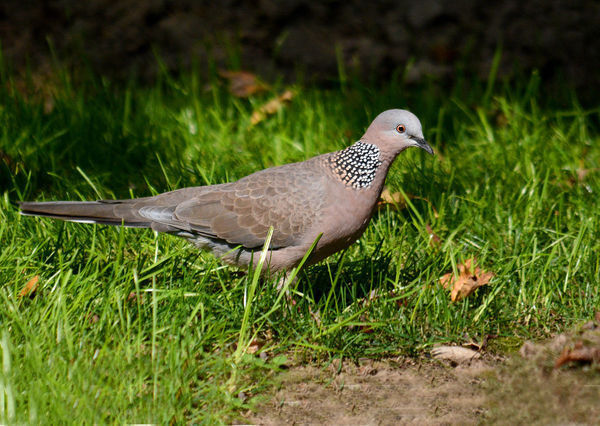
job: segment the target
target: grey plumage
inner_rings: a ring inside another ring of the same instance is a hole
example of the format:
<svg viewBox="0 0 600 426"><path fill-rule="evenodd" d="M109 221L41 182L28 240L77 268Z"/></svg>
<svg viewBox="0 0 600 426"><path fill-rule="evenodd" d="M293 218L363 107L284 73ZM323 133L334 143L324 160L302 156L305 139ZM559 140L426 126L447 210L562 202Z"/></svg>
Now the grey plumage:
<svg viewBox="0 0 600 426"><path fill-rule="evenodd" d="M346 149L312 158L303 162L288 164L259 171L232 183L180 189L150 197L125 200L107 200L87 202L54 201L50 202L24 202L20 204L22 214L49 217L70 221L154 229L186 238L201 249L209 250L229 263L243 266L259 260L255 253L262 248L270 225L274 230L270 247L267 267L272 271L287 269L297 265L318 235L323 234L308 263L314 263L348 246L362 234L372 215L383 186L388 169L398 153L411 146L416 146L434 153L423 137L420 122L412 113L404 110L390 110L382 113L374 120L360 140Z"/></svg>

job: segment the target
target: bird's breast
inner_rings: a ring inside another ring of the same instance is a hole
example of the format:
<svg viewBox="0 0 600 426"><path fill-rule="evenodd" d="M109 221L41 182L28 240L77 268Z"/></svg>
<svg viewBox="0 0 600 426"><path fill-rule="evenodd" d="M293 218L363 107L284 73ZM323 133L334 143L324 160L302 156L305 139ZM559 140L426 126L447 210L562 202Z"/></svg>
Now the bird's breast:
<svg viewBox="0 0 600 426"><path fill-rule="evenodd" d="M377 197L372 195L371 191L344 188L337 191L332 197L320 213L318 222L313 230L314 235L322 234L319 246L326 246L333 245L338 250L346 247L356 241L362 234L368 225L373 212L373 208Z"/></svg>

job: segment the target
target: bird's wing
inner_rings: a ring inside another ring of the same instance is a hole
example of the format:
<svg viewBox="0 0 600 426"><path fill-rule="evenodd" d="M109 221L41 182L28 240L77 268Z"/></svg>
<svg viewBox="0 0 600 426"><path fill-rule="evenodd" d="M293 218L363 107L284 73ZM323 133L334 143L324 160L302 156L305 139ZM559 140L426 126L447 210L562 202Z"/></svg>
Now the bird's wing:
<svg viewBox="0 0 600 426"><path fill-rule="evenodd" d="M211 187L200 187L195 195L175 205L147 205L139 210L139 214L151 220L183 231L195 233L203 236L227 241L228 243L254 249L263 245L270 226L274 228L271 244L272 249L290 246L300 242L309 228L317 220L325 198L325 175L303 163L295 163L258 172L232 183Z"/></svg>

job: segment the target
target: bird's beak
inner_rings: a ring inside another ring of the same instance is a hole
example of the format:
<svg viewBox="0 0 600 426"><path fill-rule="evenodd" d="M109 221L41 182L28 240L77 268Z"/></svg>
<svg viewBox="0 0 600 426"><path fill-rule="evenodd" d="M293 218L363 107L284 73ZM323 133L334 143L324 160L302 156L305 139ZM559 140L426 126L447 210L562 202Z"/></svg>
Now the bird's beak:
<svg viewBox="0 0 600 426"><path fill-rule="evenodd" d="M421 148L427 152L432 155L434 155L433 149L432 148L425 139L412 136L410 138L416 142L418 147Z"/></svg>

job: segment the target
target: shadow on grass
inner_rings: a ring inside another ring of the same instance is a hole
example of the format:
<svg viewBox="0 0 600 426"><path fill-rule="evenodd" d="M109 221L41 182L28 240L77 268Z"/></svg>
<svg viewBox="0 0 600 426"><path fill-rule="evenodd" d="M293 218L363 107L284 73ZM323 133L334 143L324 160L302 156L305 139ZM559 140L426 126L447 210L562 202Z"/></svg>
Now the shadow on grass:
<svg viewBox="0 0 600 426"><path fill-rule="evenodd" d="M372 297L373 291L384 291L393 288L395 283L409 284L419 276L418 270L425 259L421 259L415 254L407 256L407 263L403 265L398 273L391 271L393 260L392 252L381 252L382 240L374 251L355 261L344 261L345 251L337 255L339 259L334 263L321 263L310 267L302 272L298 288L300 292L311 295L317 305L329 296L332 291L336 293L336 298L341 301L344 306L352 304L359 299Z"/></svg>

